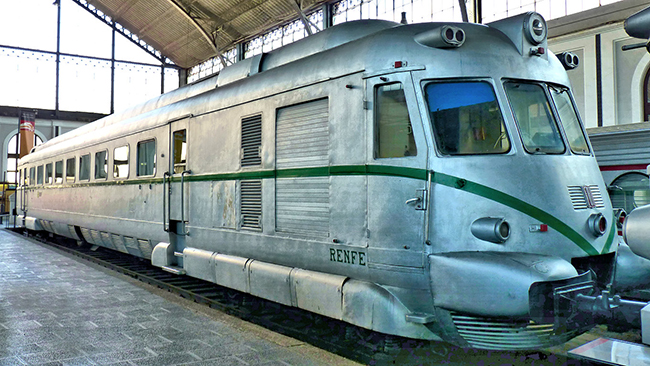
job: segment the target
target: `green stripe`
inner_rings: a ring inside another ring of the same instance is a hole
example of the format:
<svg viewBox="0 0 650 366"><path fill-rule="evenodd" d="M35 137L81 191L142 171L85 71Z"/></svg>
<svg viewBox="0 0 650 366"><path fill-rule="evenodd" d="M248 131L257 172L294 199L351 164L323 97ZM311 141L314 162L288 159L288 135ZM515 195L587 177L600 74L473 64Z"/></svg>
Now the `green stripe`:
<svg viewBox="0 0 650 366"><path fill-rule="evenodd" d="M184 179L188 182L259 179L307 177L347 176L356 175L391 176L422 180L427 180L427 170L414 168L379 165L344 165L340 166L270 170L246 171L229 173L196 175L186 175ZM519 199L497 190L471 181L441 173L434 172L432 181L436 183L477 195L502 204L521 212L548 225L572 241L590 256L600 254L584 237L560 220L548 213ZM147 179L140 179L84 183L79 183L71 185L52 185L41 187L46 189L57 188L67 188L93 186L152 184L163 184L163 178L151 178ZM614 240L615 225L611 226L608 238L602 252L603 254L609 251ZM171 178L175 182L180 182L181 177L177 175Z"/></svg>
<svg viewBox="0 0 650 366"><path fill-rule="evenodd" d="M548 225L572 241L589 255L595 255L600 254L588 241L572 228L557 218L546 212L519 199L502 192L480 184L441 173L435 172L432 181L446 186L462 190L500 203L512 208L538 220Z"/></svg>

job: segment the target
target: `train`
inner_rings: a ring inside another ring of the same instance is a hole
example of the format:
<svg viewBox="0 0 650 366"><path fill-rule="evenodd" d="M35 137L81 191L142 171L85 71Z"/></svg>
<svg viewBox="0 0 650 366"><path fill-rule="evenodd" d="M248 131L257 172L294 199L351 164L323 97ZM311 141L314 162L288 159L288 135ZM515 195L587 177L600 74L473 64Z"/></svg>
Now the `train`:
<svg viewBox="0 0 650 366"><path fill-rule="evenodd" d="M618 247L614 214L593 150L577 111L566 72L580 61L573 53L554 55L547 47L547 25L541 14L529 12L484 25L468 23L400 24L382 20L362 20L340 24L276 50L248 58L227 67L216 76L114 114L46 142L20 160L16 215L27 229L46 232L141 257L170 272L190 276L389 335L450 343L464 347L509 350L534 349L562 343L592 327L602 313L628 310L636 315L640 305L621 302L612 294Z"/></svg>

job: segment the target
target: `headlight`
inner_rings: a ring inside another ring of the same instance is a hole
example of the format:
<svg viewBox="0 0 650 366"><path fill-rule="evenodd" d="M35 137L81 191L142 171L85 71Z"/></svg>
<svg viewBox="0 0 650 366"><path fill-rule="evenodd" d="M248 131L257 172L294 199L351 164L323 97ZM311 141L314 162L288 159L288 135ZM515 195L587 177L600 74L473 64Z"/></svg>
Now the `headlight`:
<svg viewBox="0 0 650 366"><path fill-rule="evenodd" d="M539 13L529 12L524 20L524 32L528 40L532 43L536 45L540 44L546 39L547 33L547 26L545 20Z"/></svg>

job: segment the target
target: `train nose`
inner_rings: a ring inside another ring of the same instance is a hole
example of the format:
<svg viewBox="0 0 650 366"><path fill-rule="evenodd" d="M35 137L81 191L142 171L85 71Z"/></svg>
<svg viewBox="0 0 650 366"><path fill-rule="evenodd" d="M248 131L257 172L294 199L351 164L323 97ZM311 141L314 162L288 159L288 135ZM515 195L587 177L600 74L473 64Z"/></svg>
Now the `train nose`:
<svg viewBox="0 0 650 366"><path fill-rule="evenodd" d="M646 205L632 210L627 216L623 225L623 238L633 252L643 258L650 259L650 205Z"/></svg>

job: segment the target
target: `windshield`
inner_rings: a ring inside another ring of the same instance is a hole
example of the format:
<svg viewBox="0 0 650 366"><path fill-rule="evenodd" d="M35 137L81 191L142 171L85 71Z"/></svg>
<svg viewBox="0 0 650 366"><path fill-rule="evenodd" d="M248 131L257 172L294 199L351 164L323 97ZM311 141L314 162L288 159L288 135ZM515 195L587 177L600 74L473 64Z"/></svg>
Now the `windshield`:
<svg viewBox="0 0 650 366"><path fill-rule="evenodd" d="M571 149L574 153L583 154L589 154L589 148L578 118L578 115L571 100L568 89L564 88L557 88L552 86L549 88L557 110Z"/></svg>
<svg viewBox="0 0 650 366"><path fill-rule="evenodd" d="M430 83L425 88L426 100L428 105L431 121L439 151L449 155L507 153L510 149L510 142L507 136L503 119L491 84L480 81L466 82Z"/></svg>
<svg viewBox="0 0 650 366"><path fill-rule="evenodd" d="M517 123L519 128L524 146L527 151L531 153L562 154L565 150L565 146L559 133L558 127L553 118L550 106L543 88L537 84L513 82L506 82L505 89Z"/></svg>

